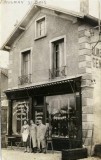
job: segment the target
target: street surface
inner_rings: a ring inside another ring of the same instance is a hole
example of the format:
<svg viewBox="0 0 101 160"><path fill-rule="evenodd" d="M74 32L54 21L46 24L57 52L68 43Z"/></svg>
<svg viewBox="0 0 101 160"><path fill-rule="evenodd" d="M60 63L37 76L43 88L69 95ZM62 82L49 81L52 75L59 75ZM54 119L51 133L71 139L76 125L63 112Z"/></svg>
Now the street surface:
<svg viewBox="0 0 101 160"><path fill-rule="evenodd" d="M20 150L3 149L2 150L2 158L0 160L61 160L61 152L58 152L54 151L54 153L50 152L46 153L47 154L41 153L24 153L24 151L22 149ZM94 157L90 157L83 159L84 160L101 160L100 158Z"/></svg>

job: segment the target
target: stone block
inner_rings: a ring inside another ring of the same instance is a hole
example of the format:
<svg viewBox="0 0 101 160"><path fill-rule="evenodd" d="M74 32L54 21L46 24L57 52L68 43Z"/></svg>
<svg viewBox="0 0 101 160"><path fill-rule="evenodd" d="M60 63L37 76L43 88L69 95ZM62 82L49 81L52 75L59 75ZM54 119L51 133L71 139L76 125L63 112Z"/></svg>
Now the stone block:
<svg viewBox="0 0 101 160"><path fill-rule="evenodd" d="M79 50L79 55L91 55L92 54L91 49L87 49L83 48L85 49Z"/></svg>
<svg viewBox="0 0 101 160"><path fill-rule="evenodd" d="M85 36L90 38L91 36L90 31L89 30L85 30Z"/></svg>
<svg viewBox="0 0 101 160"><path fill-rule="evenodd" d="M91 129L92 131L93 126L93 122L82 122L82 129L85 129L83 130L88 129L86 130Z"/></svg>
<svg viewBox="0 0 101 160"><path fill-rule="evenodd" d="M80 74L91 73L92 72L91 68L88 68L84 67L86 68L83 67L81 68L79 68L79 72Z"/></svg>
<svg viewBox="0 0 101 160"><path fill-rule="evenodd" d="M87 114L82 114L82 120L83 122L87 122Z"/></svg>
<svg viewBox="0 0 101 160"><path fill-rule="evenodd" d="M79 58L79 62L86 61L91 61L91 59L92 61L91 56L85 55L80 55Z"/></svg>
<svg viewBox="0 0 101 160"><path fill-rule="evenodd" d="M85 80L92 80L92 74L86 73L88 74L83 75L82 79Z"/></svg>
<svg viewBox="0 0 101 160"><path fill-rule="evenodd" d="M85 37L85 30L82 30L78 32L78 38Z"/></svg>
<svg viewBox="0 0 101 160"><path fill-rule="evenodd" d="M9 60L9 65L12 65L13 63L13 61L11 60Z"/></svg>
<svg viewBox="0 0 101 160"><path fill-rule="evenodd" d="M79 68L84 68L82 67L91 68L92 67L92 63L88 61L89 62L83 61L81 62L79 62Z"/></svg>
<svg viewBox="0 0 101 160"><path fill-rule="evenodd" d="M10 68L8 71L8 74L11 74L12 72L12 70Z"/></svg>
<svg viewBox="0 0 101 160"><path fill-rule="evenodd" d="M87 86L87 88L90 84L91 86L91 80L87 80L85 79L81 81L81 86L83 87Z"/></svg>
<svg viewBox="0 0 101 160"><path fill-rule="evenodd" d="M91 138L92 136L92 129L88 130L87 128L85 131L84 129L82 133L83 133L82 137L83 135L83 138Z"/></svg>
<svg viewBox="0 0 101 160"><path fill-rule="evenodd" d="M94 120L94 115L92 114L87 114L87 121L89 122L93 122Z"/></svg>
<svg viewBox="0 0 101 160"><path fill-rule="evenodd" d="M89 38L87 37L80 37L78 41L80 45L80 43L85 43L87 43L85 42L89 43Z"/></svg>
<svg viewBox="0 0 101 160"><path fill-rule="evenodd" d="M82 113L87 114L93 114L94 110L93 112L93 106L82 106Z"/></svg>
<svg viewBox="0 0 101 160"><path fill-rule="evenodd" d="M89 106L93 106L93 99L91 98L83 98L82 96L82 105Z"/></svg>
<svg viewBox="0 0 101 160"><path fill-rule="evenodd" d="M90 146L92 142L91 138L85 138L84 146L85 145L86 146Z"/></svg>
<svg viewBox="0 0 101 160"><path fill-rule="evenodd" d="M91 49L91 45L88 43L83 42L85 43L80 43L79 46L79 50L86 49Z"/></svg>
<svg viewBox="0 0 101 160"><path fill-rule="evenodd" d="M12 81L12 79L10 77L8 80L8 83L11 83Z"/></svg>
<svg viewBox="0 0 101 160"><path fill-rule="evenodd" d="M86 61L81 61L83 62L79 62L79 68L87 67L86 66Z"/></svg>
<svg viewBox="0 0 101 160"><path fill-rule="evenodd" d="M78 31L85 31L86 29L86 25L82 25L78 27Z"/></svg>
<svg viewBox="0 0 101 160"><path fill-rule="evenodd" d="M91 68L92 66L92 62L91 61L87 61L86 63L86 67Z"/></svg>
<svg viewBox="0 0 101 160"><path fill-rule="evenodd" d="M93 89L91 88L87 89L86 87L86 89L82 89L82 97L85 98L93 98ZM87 80L86 79L86 81L87 81Z"/></svg>

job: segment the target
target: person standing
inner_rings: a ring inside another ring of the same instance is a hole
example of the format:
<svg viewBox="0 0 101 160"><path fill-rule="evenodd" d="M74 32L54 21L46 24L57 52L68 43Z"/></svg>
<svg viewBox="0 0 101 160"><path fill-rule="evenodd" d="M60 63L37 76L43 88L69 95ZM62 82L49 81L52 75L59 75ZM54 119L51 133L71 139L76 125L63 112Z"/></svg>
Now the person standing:
<svg viewBox="0 0 101 160"><path fill-rule="evenodd" d="M30 148L32 145L32 152L36 153L37 141L37 136L36 138L37 134L37 127L34 123L33 120L30 120Z"/></svg>
<svg viewBox="0 0 101 160"><path fill-rule="evenodd" d="M46 131L47 129L45 125L43 123L42 125L42 120L37 121L39 122L39 125L37 127L37 138L38 148L38 152L41 152L46 153ZM41 149L42 146L42 151Z"/></svg>
<svg viewBox="0 0 101 160"><path fill-rule="evenodd" d="M21 132L22 136L22 140L24 144L25 150L24 152L29 152L29 126L27 120L24 120L24 125L22 127Z"/></svg>

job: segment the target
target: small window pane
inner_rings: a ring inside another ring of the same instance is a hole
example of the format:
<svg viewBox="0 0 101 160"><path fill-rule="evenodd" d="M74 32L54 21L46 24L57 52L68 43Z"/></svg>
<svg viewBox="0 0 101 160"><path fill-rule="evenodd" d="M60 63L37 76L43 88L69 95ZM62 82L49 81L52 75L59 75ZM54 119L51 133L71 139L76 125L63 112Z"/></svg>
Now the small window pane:
<svg viewBox="0 0 101 160"><path fill-rule="evenodd" d="M37 35L38 37L46 35L45 34L45 18L40 19L42 20L37 21Z"/></svg>

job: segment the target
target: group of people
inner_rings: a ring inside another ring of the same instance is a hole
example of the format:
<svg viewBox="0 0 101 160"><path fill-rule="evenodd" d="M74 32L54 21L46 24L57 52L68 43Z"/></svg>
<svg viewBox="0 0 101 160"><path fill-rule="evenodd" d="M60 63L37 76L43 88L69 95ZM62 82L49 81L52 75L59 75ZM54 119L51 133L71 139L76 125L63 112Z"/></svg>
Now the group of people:
<svg viewBox="0 0 101 160"><path fill-rule="evenodd" d="M36 153L37 152L42 153L40 152L46 153L46 139L47 127L43 124L41 119L39 120L38 121L38 125L34 124L33 120L30 120L30 125L28 125L28 123L25 119L24 124L22 127L21 132L22 136L22 140L24 144L25 150L24 152L29 152L29 148L31 148L32 152Z"/></svg>

